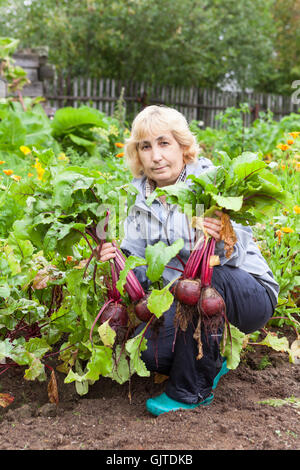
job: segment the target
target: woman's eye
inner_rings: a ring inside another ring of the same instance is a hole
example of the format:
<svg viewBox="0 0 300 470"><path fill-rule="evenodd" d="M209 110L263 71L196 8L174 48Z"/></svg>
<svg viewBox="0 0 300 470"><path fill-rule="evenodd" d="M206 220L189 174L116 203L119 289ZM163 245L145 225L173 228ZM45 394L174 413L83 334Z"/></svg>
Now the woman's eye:
<svg viewBox="0 0 300 470"><path fill-rule="evenodd" d="M150 148L149 144L143 144L141 147L142 150L146 150L146 149Z"/></svg>

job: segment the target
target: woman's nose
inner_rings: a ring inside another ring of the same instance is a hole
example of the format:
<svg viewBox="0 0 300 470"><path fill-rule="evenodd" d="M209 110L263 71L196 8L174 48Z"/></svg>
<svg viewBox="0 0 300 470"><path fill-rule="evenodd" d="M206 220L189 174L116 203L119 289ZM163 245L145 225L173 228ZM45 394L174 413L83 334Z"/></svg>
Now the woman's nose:
<svg viewBox="0 0 300 470"><path fill-rule="evenodd" d="M153 161L160 161L162 157L161 150L159 147L153 147L152 152L152 157Z"/></svg>

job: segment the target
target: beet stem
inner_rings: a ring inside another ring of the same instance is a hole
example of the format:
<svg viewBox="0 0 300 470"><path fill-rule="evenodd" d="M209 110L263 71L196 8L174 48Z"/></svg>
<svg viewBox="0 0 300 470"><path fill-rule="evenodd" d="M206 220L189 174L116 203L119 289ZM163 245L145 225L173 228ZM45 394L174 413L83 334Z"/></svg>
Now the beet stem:
<svg viewBox="0 0 300 470"><path fill-rule="evenodd" d="M169 265L166 265L165 268L167 268L175 270L180 272L183 273L184 271L178 268L173 267Z"/></svg>
<svg viewBox="0 0 300 470"><path fill-rule="evenodd" d="M112 286L112 293L113 299L117 301L118 300L120 299L120 294L116 286L117 280L115 269L114 269L115 267L113 262L110 263L111 268Z"/></svg>
<svg viewBox="0 0 300 470"><path fill-rule="evenodd" d="M141 285L135 275L133 271L129 271L127 275L125 288L128 294L133 301L139 300L145 296L145 293ZM125 265L125 258L114 242L112 243L116 250L116 258L114 258L115 264L117 267L118 274L124 269Z"/></svg>
<svg viewBox="0 0 300 470"><path fill-rule="evenodd" d="M184 277L186 278L193 279L196 277L206 246L206 239L199 250L197 245L198 245L200 240L202 243L202 239L199 239L188 259L185 270L184 271Z"/></svg>
<svg viewBox="0 0 300 470"><path fill-rule="evenodd" d="M141 344L143 339L145 336L146 332L149 327L155 316L154 314L153 314L147 324L145 328L145 330L142 336L138 347L138 351L140 351Z"/></svg>
<svg viewBox="0 0 300 470"><path fill-rule="evenodd" d="M181 257L177 254L176 257L180 262L182 264L183 268L185 268L185 264Z"/></svg>
<svg viewBox="0 0 300 470"><path fill-rule="evenodd" d="M208 263L209 269L209 275L208 282L210 286L211 284L213 273L213 267L209 266L210 258L214 253L215 252L215 248L216 240L213 238L212 237L211 243L211 247L209 257Z"/></svg>

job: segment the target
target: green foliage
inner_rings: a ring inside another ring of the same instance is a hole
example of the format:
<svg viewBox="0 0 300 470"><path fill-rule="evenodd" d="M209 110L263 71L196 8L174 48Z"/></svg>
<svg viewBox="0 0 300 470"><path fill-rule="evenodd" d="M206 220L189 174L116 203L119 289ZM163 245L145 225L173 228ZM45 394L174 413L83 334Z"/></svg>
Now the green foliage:
<svg viewBox="0 0 300 470"><path fill-rule="evenodd" d="M291 81L285 81L283 68L279 70L273 58L276 54L276 36L278 31L273 18L274 1L245 0L237 4L232 0L194 2L193 0L143 0L137 1L73 0L71 9L68 2L58 2L54 0L26 2L19 0L7 0L0 11L0 23L3 34L13 35L21 41L22 47L38 47L46 43L49 48L49 58L60 70L65 69L69 75L101 76L120 79L131 79L169 84L206 86L213 87L225 80L233 78L241 88L252 87L263 90L262 85L267 86L275 72L280 74L272 82L272 91L276 91L276 83L282 81L290 86Z"/></svg>
<svg viewBox="0 0 300 470"><path fill-rule="evenodd" d="M84 106L82 108L76 109L70 107L62 108L57 111L51 124L52 130L52 134L58 141L62 143L64 150L68 147L73 146L78 149L85 149L91 156L95 152L96 146L95 138L93 134L93 128L98 127L107 129L108 125L105 121L105 115L94 109Z"/></svg>
<svg viewBox="0 0 300 470"><path fill-rule="evenodd" d="M0 37L0 78L1 76L8 82L8 86L11 91L22 90L23 86L29 83L26 72L20 67L14 65L15 61L11 56L16 50L19 44L19 40L8 38Z"/></svg>
<svg viewBox="0 0 300 470"><path fill-rule="evenodd" d="M199 176L191 175L187 178L192 180L191 186L181 184L179 193L176 185L169 186L167 189L161 188L156 189L151 198L147 199L147 204L151 204L154 196L165 194L168 202L175 201L184 210L185 205L194 199L194 203L203 205L204 216L211 212L212 207L220 210L225 209L232 220L246 224L252 224L273 214L276 203L287 204L290 199L290 194L283 189L277 177L267 168L267 164L260 159L258 155L250 152L245 152L231 160L226 152L218 152L223 165L209 169ZM197 216L196 211L192 215Z"/></svg>
<svg viewBox="0 0 300 470"><path fill-rule="evenodd" d="M300 398L294 397L293 396L283 399L278 399L272 398L265 400L260 401L257 403L265 404L270 406L277 407L285 405L290 405L296 408L299 408L300 406Z"/></svg>
<svg viewBox="0 0 300 470"><path fill-rule="evenodd" d="M239 329L232 325L230 325L230 335L223 334L221 345L221 349L222 355L226 358L227 364L228 369L233 369L237 368L240 362L240 357L243 347L246 335L239 330ZM229 327L226 325L225 330Z"/></svg>
<svg viewBox="0 0 300 470"><path fill-rule="evenodd" d="M191 129L196 136L204 155L215 160L218 164L220 161L218 155L218 151L225 151L232 159L245 151L255 152L262 156L266 156L273 151L279 141L289 132L300 130L300 114L292 113L278 121L274 121L272 111L258 113L259 117L248 127L244 125L245 116L249 113L250 106L246 103L237 108L231 107L220 113L215 117L220 123L219 129L213 129L209 127L203 130L198 128L197 121L191 122Z"/></svg>
<svg viewBox="0 0 300 470"><path fill-rule="evenodd" d="M78 393L83 395L101 375L124 384L134 372L144 377L150 375L141 359L141 351L148 346L142 332L135 338L128 338L124 345L117 344L115 331L106 323L93 330L91 343L90 332L97 313L107 299L108 291L104 280L109 274L109 263L100 263L93 254L99 240L95 237L102 227L108 205L111 211L106 238L121 241L123 222L136 195L136 189L130 184L131 176L122 158L116 158L126 135L124 123L85 107L77 110L66 109L59 112L51 123L37 103L27 100L25 112L19 103L8 100L0 104L0 155L1 161L0 204L0 361L5 359L23 367L26 380L45 380L46 376L44 367L49 354L58 354L60 363L58 369L66 374L66 383L74 382ZM243 215L243 221L255 222L254 235L281 288L279 303L270 325L279 329L284 324L299 332L298 274L299 258L298 246L300 195L296 159L299 149L299 136L286 152L276 147L278 140L273 144L271 162L250 150L243 152L236 157L221 149L215 153L219 167L192 179L192 192L183 184L168 187L166 191L168 201L192 208L190 216L200 200L208 210L212 206L225 208L233 219ZM129 257L117 285L125 304L130 308L130 302L124 290L127 273L137 266L147 266L147 274L152 283L147 307L159 319L174 301L168 284L163 287L161 277L166 264L181 250L183 241L179 239L170 247L160 242L147 248L145 258ZM224 350L230 369L237 366L248 337L232 327L232 342L225 342ZM280 335L271 335L267 333L258 344L286 352L292 362L298 354ZM298 115L292 115L279 122L281 141L288 138L287 132L297 129ZM257 133L263 131L263 138L272 141L274 131L273 122L257 124ZM86 148L70 138L70 134L93 143L93 154L85 153ZM268 205L257 193L281 199L285 204ZM292 198L285 196L292 191ZM13 174L5 173L10 168ZM155 194L162 194L163 188Z"/></svg>

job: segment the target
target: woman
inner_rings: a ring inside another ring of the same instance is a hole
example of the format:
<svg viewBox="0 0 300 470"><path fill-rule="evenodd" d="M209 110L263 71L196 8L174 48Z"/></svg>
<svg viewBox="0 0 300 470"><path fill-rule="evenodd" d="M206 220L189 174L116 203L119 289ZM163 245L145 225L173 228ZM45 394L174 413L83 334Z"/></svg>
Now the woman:
<svg viewBox="0 0 300 470"><path fill-rule="evenodd" d="M184 116L176 110L161 106L149 106L139 113L133 122L131 136L125 145L125 152L129 166L134 177L133 183L139 191L134 205L131 209L125 223L125 236L120 247L125 254L144 257L147 244L154 244L161 240L167 244L172 244L177 238L183 238L185 244L179 255L186 262L190 253L190 239L191 229L184 214L179 211L176 206L167 204L163 197L156 199L149 208L146 203L146 199L156 187L164 187L184 180L189 185L188 175L193 174L197 176L212 166L212 162L204 157L198 158L199 150L194 136L191 132ZM169 376L165 393L147 400L147 409L155 415L178 409L190 409L211 403L213 396L213 390L221 376L228 371L219 353L219 341L223 332L221 330L217 338L202 333L203 357L197 360L197 343L193 337L195 326L191 323L185 332L177 331L175 338L174 316L176 309L176 300L168 311L164 315L164 320L157 337L153 331L146 331L147 349L141 354L148 370L162 373ZM216 241L215 253L220 256L220 265L214 267L212 285L219 293L225 301L227 317L231 323L247 334L262 328L273 314L278 299L278 286L267 264L253 240L251 228L232 223L237 237L233 253L229 259L225 257L223 243L220 239L220 212L216 212L216 218L204 218L204 226L207 231ZM100 255L100 261L107 261L115 256L115 248L109 243L104 243ZM146 276L146 266L134 269L145 290L150 284ZM178 271L166 267L163 276L165 284L180 276ZM178 259L174 258L169 264L174 267L181 268ZM146 327L143 323L137 329L136 334Z"/></svg>

